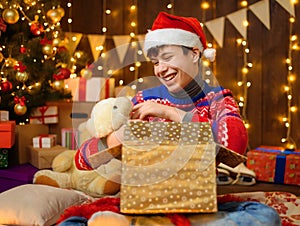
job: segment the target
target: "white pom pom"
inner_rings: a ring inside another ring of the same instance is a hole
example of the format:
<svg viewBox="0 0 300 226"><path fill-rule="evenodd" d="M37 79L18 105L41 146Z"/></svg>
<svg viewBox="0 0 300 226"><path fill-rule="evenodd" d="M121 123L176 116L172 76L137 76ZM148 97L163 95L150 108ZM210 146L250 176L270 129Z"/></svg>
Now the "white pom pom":
<svg viewBox="0 0 300 226"><path fill-rule="evenodd" d="M203 56L207 59L212 62L215 60L216 52L216 50L212 48L206 48L203 52Z"/></svg>

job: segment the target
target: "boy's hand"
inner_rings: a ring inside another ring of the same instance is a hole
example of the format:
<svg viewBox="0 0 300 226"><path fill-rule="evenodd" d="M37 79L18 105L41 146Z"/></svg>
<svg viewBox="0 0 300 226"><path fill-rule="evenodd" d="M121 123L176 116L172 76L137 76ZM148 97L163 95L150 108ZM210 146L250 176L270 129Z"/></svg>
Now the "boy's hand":
<svg viewBox="0 0 300 226"><path fill-rule="evenodd" d="M133 106L132 113L133 111L131 118L134 119L146 120L149 117L155 117L167 119L176 122L181 122L182 118L187 113L183 111L173 107L165 105L150 101L146 101Z"/></svg>

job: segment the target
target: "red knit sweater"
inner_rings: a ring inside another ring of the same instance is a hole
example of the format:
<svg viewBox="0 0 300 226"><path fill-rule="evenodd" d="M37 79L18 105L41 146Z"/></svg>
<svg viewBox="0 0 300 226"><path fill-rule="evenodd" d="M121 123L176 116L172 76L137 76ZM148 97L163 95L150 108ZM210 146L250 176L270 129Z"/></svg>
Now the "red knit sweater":
<svg viewBox="0 0 300 226"><path fill-rule="evenodd" d="M194 97L177 98L171 95L163 85L138 92L136 96L132 100L134 104L137 104L146 101L154 101L158 103L174 107L188 112L189 116L189 121L196 122L210 122L214 137L216 143L221 144L237 153L244 154L248 143L248 137L246 129L240 115L238 107L230 90L219 87L211 87L205 84L203 91ZM149 117L149 121L166 121L168 120Z"/></svg>

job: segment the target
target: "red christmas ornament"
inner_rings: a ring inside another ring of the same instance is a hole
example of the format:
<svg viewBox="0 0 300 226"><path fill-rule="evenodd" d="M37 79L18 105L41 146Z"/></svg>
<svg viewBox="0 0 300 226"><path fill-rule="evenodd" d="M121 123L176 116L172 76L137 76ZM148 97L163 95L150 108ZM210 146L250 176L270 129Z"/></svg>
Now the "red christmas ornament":
<svg viewBox="0 0 300 226"><path fill-rule="evenodd" d="M30 27L30 30L33 35L38 36L42 34L44 30L44 29L43 25L36 21L32 23Z"/></svg>
<svg viewBox="0 0 300 226"><path fill-rule="evenodd" d="M6 81L2 81L0 84L0 90L4 92L8 92L11 91L13 86L12 87L12 83L7 80Z"/></svg>
<svg viewBox="0 0 300 226"><path fill-rule="evenodd" d="M25 47L23 46L25 45L21 45L20 48L20 50L19 50L21 54L25 54L27 52L27 48Z"/></svg>
<svg viewBox="0 0 300 226"><path fill-rule="evenodd" d="M62 76L63 76L64 79L66 79L70 78L71 71L67 68L60 68L57 74L57 75Z"/></svg>

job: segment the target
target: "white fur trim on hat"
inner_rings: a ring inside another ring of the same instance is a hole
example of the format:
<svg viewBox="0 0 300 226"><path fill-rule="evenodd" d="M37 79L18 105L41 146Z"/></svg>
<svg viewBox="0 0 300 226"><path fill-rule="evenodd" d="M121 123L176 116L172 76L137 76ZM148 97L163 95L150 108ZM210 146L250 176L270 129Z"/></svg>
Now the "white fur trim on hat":
<svg viewBox="0 0 300 226"><path fill-rule="evenodd" d="M216 54L216 50L212 48L206 48L203 52L203 56L207 59L212 62L215 60Z"/></svg>
<svg viewBox="0 0 300 226"><path fill-rule="evenodd" d="M177 45L189 47L198 47L201 52L203 51L203 46L201 42L199 37L194 33L185 30L179 29L170 28L167 28L163 29L158 29L153 31L149 30L145 37L144 49L146 53L150 48L163 45Z"/></svg>

